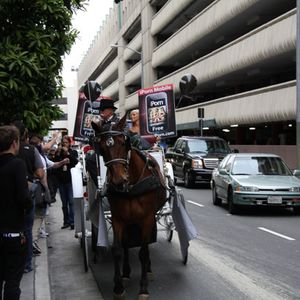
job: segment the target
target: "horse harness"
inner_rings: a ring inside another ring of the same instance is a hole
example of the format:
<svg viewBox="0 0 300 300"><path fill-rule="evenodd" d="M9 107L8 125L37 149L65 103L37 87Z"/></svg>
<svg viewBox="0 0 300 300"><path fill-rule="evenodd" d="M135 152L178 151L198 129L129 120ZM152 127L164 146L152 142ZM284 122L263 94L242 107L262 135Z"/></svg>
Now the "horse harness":
<svg viewBox="0 0 300 300"><path fill-rule="evenodd" d="M129 135L126 132L113 130L111 129L112 125L111 123L110 126L109 130L104 131L96 134L95 141L95 142L100 143L100 142L103 137L107 137L106 138L105 142L107 147L110 148L114 146L115 142L113 137L116 136L123 135L126 143L127 153L127 157L126 159L122 158L116 158L105 162L105 166L109 167L110 165L118 163L125 164L127 168L128 167L130 158L130 152L131 148L130 139ZM100 150L98 154L101 154Z"/></svg>
<svg viewBox="0 0 300 300"><path fill-rule="evenodd" d="M159 171L155 168L157 164L153 160L155 159L147 153L136 148L131 146L130 138L127 132L123 131L112 130L110 125L110 129L96 134L95 141L99 143L104 136L105 138L105 143L108 148L114 147L115 142L113 137L123 135L126 144L127 156L126 158L115 158L105 162L105 166L108 168L113 164L124 164L128 169L131 155L131 150L135 150L145 163L143 169L139 178L135 184L128 185L127 190L123 191L119 191L115 190L113 186L108 183L107 188L107 194L112 195L120 194L130 196L138 196L144 193L160 188L166 189L167 188L164 181L161 176ZM144 174L147 169L151 171L151 175L144 178Z"/></svg>

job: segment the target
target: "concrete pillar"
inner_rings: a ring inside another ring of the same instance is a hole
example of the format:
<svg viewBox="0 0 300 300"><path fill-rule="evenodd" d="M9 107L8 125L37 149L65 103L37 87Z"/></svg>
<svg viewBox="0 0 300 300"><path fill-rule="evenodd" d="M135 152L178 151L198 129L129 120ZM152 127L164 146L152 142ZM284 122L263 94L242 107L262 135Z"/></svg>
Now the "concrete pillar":
<svg viewBox="0 0 300 300"><path fill-rule="evenodd" d="M123 47L119 47L117 48L118 52L118 70L119 94L119 107L118 111L121 117L125 114L125 98L128 94L126 89L125 86L125 76L126 68L125 63L123 57L124 52L124 48ZM122 45L126 46L125 41L122 36L118 42L118 45Z"/></svg>
<svg viewBox="0 0 300 300"><path fill-rule="evenodd" d="M156 45L154 39L151 34L151 26L152 18L155 13L154 8L150 4L148 0L141 0L141 22L142 44L143 62L144 78L144 87L151 87L156 79L156 75L152 67L152 57L153 51Z"/></svg>

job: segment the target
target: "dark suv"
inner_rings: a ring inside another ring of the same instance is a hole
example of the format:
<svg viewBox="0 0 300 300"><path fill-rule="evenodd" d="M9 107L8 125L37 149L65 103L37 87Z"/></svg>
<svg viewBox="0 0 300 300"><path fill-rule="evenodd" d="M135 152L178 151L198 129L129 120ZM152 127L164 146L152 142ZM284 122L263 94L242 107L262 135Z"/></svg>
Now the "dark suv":
<svg viewBox="0 0 300 300"><path fill-rule="evenodd" d="M166 159L172 164L175 182L179 179L183 180L186 187L190 187L196 182L209 183L211 179L211 175L214 168L218 166L219 162L229 153L232 152L226 141L218 137L190 136L183 136L178 138L173 148L166 152Z"/></svg>

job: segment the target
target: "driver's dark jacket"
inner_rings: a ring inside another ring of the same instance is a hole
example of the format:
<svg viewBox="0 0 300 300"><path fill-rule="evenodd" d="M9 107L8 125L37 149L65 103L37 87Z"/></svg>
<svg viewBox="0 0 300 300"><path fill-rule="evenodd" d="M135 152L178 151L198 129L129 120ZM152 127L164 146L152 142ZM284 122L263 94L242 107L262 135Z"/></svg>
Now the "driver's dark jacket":
<svg viewBox="0 0 300 300"><path fill-rule="evenodd" d="M96 152L92 153L91 155L87 155L85 159L86 161L86 168L95 184L97 187L97 171L96 158L97 146L94 142L95 141L90 141L90 145L96 150ZM112 123L116 123L119 122L119 119L117 115L115 114L113 114L111 118L108 120L103 120L102 125L103 126L107 126L107 130L109 130Z"/></svg>
<svg viewBox="0 0 300 300"><path fill-rule="evenodd" d="M120 120L116 114L114 114L107 120L103 120L102 122L102 126L114 124L119 122L119 120ZM109 128L110 127L106 128L109 129Z"/></svg>
<svg viewBox="0 0 300 300"><path fill-rule="evenodd" d="M26 213L32 207L32 203L29 194L26 176L27 173L25 164L23 160L9 153L0 155L0 189L1 193L0 202L0 233L18 233L24 231L24 221Z"/></svg>

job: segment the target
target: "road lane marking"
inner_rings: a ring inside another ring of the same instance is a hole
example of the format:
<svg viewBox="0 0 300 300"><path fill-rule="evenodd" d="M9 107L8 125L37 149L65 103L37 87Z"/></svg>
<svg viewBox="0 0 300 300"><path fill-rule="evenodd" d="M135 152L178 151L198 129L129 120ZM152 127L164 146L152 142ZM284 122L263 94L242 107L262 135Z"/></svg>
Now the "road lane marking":
<svg viewBox="0 0 300 300"><path fill-rule="evenodd" d="M281 289L276 281L271 280L267 277L259 272L256 268L252 268L251 264L239 263L239 260L223 254L215 247L206 243L206 241L201 239L190 240L191 244L188 250L189 262L188 268L194 272L199 272L199 267L203 270L208 270L210 277L212 273L217 278L216 282L223 281L224 286L228 286L228 294L232 290L238 293L232 295L239 295L241 292L245 297L235 297L237 298L242 299L278 300L287 299L287 291L288 287L285 289ZM175 239L179 243L177 234L173 235L175 242ZM222 298L231 298L226 296Z"/></svg>
<svg viewBox="0 0 300 300"><path fill-rule="evenodd" d="M263 227L259 227L257 228L263 231L267 232L280 237L291 241L294 241L295 239L279 233L273 231Z"/></svg>
<svg viewBox="0 0 300 300"><path fill-rule="evenodd" d="M200 204L190 200L187 200L187 202L188 202L195 205L200 207L204 207L204 205Z"/></svg>

